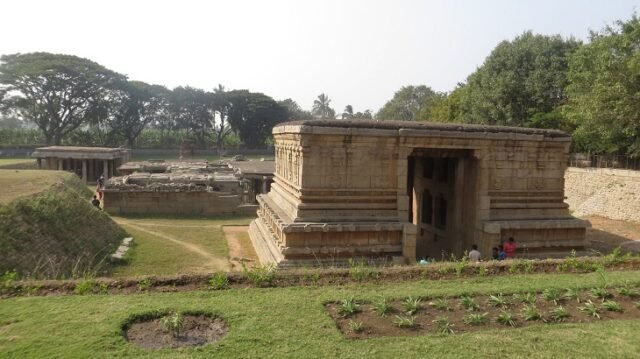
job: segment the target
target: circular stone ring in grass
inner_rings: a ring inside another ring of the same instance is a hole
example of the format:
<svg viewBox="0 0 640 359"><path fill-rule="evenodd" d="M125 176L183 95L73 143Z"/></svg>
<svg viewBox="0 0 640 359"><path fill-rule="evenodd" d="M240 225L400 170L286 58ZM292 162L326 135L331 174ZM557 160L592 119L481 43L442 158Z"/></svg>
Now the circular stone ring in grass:
<svg viewBox="0 0 640 359"><path fill-rule="evenodd" d="M174 348L180 347L197 346L213 343L223 338L228 333L228 326L222 319L210 313L182 312L166 312L154 312L131 316L122 326L122 331L126 340L140 347L147 349Z"/></svg>

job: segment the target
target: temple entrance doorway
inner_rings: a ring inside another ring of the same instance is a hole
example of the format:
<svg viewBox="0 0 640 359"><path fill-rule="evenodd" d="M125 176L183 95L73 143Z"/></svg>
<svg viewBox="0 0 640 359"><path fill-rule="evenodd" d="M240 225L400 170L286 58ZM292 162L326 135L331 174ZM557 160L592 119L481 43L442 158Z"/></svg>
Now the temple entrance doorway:
<svg viewBox="0 0 640 359"><path fill-rule="evenodd" d="M472 215L464 209L473 206L475 186L470 151L453 149L414 149L408 161L408 193L410 201L409 221L417 226L416 251L416 260L429 257L437 260L448 259L452 254L460 257L473 240L466 235L472 222L464 214Z"/></svg>

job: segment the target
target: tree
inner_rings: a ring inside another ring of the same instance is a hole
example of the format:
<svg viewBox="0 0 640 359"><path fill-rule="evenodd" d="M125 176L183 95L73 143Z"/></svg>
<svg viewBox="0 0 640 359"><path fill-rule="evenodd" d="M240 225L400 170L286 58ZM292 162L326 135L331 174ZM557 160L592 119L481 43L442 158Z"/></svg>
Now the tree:
<svg viewBox="0 0 640 359"><path fill-rule="evenodd" d="M113 123L114 131L120 136L126 139L127 146L133 147L136 139L140 134L152 121L156 121L167 116L168 98L170 91L165 87L158 85L151 85L143 82L135 81L125 82L123 89L123 96L120 101L114 104L115 108L113 114L114 119Z"/></svg>
<svg viewBox="0 0 640 359"><path fill-rule="evenodd" d="M461 93L459 108L462 122L517 126L530 126L529 121L534 115L548 113L565 103L567 98L565 89L568 84L567 76L569 59L572 53L579 48L580 43L572 38L564 39L558 35L553 36L535 35L530 32L526 32L511 41L504 41L497 45L480 68L468 77L466 85Z"/></svg>
<svg viewBox="0 0 640 359"><path fill-rule="evenodd" d="M219 84L217 88L214 88L214 92L210 96L210 108L213 113L213 122L212 126L215 137L218 154L221 155L224 153L224 142L226 138L231 131L231 127L229 123L229 112L231 104L224 86Z"/></svg>
<svg viewBox="0 0 640 359"><path fill-rule="evenodd" d="M169 96L169 104L168 109L170 114L178 129L185 130L187 134L195 136L197 143L204 147L206 143L206 137L213 121L213 115L211 111L211 98L205 91L188 86L186 87L178 87L174 89Z"/></svg>
<svg viewBox="0 0 640 359"><path fill-rule="evenodd" d="M288 114L287 119L292 121L297 120L308 120L313 118L313 115L308 111L302 109L296 102L291 99L286 99L278 102L278 104L284 107L288 110Z"/></svg>
<svg viewBox="0 0 640 359"><path fill-rule="evenodd" d="M352 106L351 105L347 105L344 110L343 114L342 115L342 119L350 119L354 118L354 111Z"/></svg>
<svg viewBox="0 0 640 359"><path fill-rule="evenodd" d="M640 156L640 18L634 14L631 19L625 22L619 21L599 32L591 32L590 43L583 46L574 53L570 62L569 79L571 83L567 89L569 100L564 113L578 127L574 134L575 143L578 149L600 153L625 153L632 156Z"/></svg>
<svg viewBox="0 0 640 359"><path fill-rule="evenodd" d="M335 110L330 107L331 100L329 98L326 94L322 93L317 98L314 102L312 110L313 115L318 118L325 119L329 118L331 119L335 118Z"/></svg>
<svg viewBox="0 0 640 359"><path fill-rule="evenodd" d="M430 99L434 97L442 96L442 94L436 93L429 87L422 85L418 86L404 86L394 94L393 98L386 103L378 112L375 117L379 119L388 120L392 120L415 121L420 119L420 115L430 103Z"/></svg>
<svg viewBox="0 0 640 359"><path fill-rule="evenodd" d="M64 136L90 120L100 115L110 91L115 91L117 84L123 82L126 78L92 61L74 56L45 53L3 55L0 59L0 92L4 93L3 100L3 108L11 108L23 119L33 122L43 133L47 144L59 144Z"/></svg>
<svg viewBox="0 0 640 359"><path fill-rule="evenodd" d="M264 146L267 138L271 136L272 129L277 124L287 120L288 114L287 108L280 105L270 97L260 93L252 93L246 90L234 90L227 93L230 102L229 115L229 123L239 136L246 146L250 148L258 148Z"/></svg>

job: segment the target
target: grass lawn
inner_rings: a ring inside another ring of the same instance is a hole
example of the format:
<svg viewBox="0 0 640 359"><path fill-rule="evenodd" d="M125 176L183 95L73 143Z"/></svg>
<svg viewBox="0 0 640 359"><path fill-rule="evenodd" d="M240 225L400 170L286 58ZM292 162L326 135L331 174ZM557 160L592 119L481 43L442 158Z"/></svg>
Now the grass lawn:
<svg viewBox="0 0 640 359"><path fill-rule="evenodd" d="M35 159L34 159L30 157L13 157L11 158L0 158L0 166L7 165L9 165L21 163L30 163L35 162Z"/></svg>
<svg viewBox="0 0 640 359"><path fill-rule="evenodd" d="M17 198L28 195L40 192L44 190L53 184L60 181L65 176L69 174L67 172L57 171L33 170L4 170L0 169L0 204L6 204Z"/></svg>
<svg viewBox="0 0 640 359"><path fill-rule="evenodd" d="M450 335L428 334L419 336L387 337L363 340L345 339L325 310L323 303L352 296L359 300L372 300L380 295L391 297L510 293L521 291L541 291L546 288L591 287L599 285L601 280L597 273L585 274L520 275L453 280L402 282L384 285L369 284L327 287L301 287L258 289L241 289L150 294L41 297L22 297L2 300L0 307L0 356L7 358L48 357L83 358L143 357L148 358L362 358L518 357L539 358L565 357L586 358L636 358L640 350L637 335L640 331L640 320L611 320L585 324L542 324L521 328L508 328ZM226 320L230 328L228 335L218 343L197 348L169 349L146 351L127 343L120 334L120 325L130 315L159 309L194 310L212 311ZM640 272L610 272L606 274L608 284L614 286L629 281L640 283Z"/></svg>
<svg viewBox="0 0 640 359"><path fill-rule="evenodd" d="M251 217L225 217L217 219L205 218L187 218L181 219L157 217L144 218L140 217L113 217L134 239L135 245L129 255L128 264L118 267L113 276L122 277L148 275L167 275L181 273L202 273L231 270L232 266L229 260L229 249L222 229L222 225L246 225L251 221Z"/></svg>

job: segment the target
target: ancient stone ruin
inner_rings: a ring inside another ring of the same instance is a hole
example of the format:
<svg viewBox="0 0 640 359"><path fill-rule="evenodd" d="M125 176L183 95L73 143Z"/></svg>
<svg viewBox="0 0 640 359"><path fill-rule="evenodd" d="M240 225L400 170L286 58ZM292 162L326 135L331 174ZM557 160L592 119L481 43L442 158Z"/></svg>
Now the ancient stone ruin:
<svg viewBox="0 0 640 359"><path fill-rule="evenodd" d="M88 147L64 146L51 146L47 147L37 148L31 156L37 158L38 168L43 169L69 171L77 174L85 182L94 182L102 175L107 179L115 174L118 167L129 160L129 150L122 148Z"/></svg>
<svg viewBox="0 0 640 359"><path fill-rule="evenodd" d="M273 129L276 154L275 180L269 193L257 196L260 206L257 219L251 223L250 233L253 244L263 263L275 263L281 266L327 263L340 264L348 258L361 257L386 262L411 262L427 256L439 259L453 254L460 256L475 243L486 258L494 247L511 236L517 241L519 257L551 257L566 254L570 249L584 250L587 222L572 217L564 200L563 178L571 139L568 134L555 130L468 125L364 120L312 120L280 124Z"/></svg>
<svg viewBox="0 0 640 359"><path fill-rule="evenodd" d="M119 167L119 171L123 176L111 178L105 185L104 194L104 209L111 214L186 214L213 215L254 214L257 208L255 193L261 193L266 184L270 183L273 173L273 161L245 161L240 167L236 162L215 164L203 160L183 161L161 161L130 162ZM256 173L250 171L253 167L258 168L259 182L256 178Z"/></svg>

